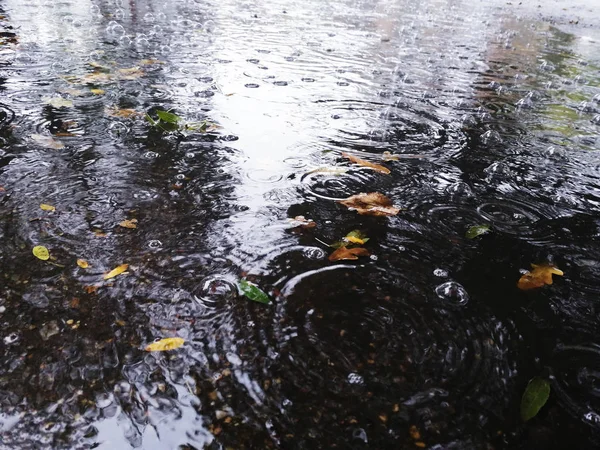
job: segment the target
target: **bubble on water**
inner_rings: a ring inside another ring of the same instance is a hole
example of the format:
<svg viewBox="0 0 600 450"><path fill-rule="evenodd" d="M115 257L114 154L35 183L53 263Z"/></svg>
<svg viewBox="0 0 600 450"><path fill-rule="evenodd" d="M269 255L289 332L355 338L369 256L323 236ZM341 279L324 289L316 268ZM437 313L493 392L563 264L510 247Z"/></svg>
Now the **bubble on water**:
<svg viewBox="0 0 600 450"><path fill-rule="evenodd" d="M362 376L356 373L350 373L347 378L349 383L352 384L363 384L364 382L364 380Z"/></svg>
<svg viewBox="0 0 600 450"><path fill-rule="evenodd" d="M244 85L247 88L258 88L259 86L259 84L253 83L248 83Z"/></svg>
<svg viewBox="0 0 600 450"><path fill-rule="evenodd" d="M446 192L452 196L461 197L473 197L473 193L469 185L464 182L460 181L451 184L446 188Z"/></svg>
<svg viewBox="0 0 600 450"><path fill-rule="evenodd" d="M207 20L203 25L203 30L207 33L213 33L215 29L215 25L214 21L210 20Z"/></svg>
<svg viewBox="0 0 600 450"><path fill-rule="evenodd" d="M487 131L481 135L481 139L484 144L490 144L499 143L502 141L501 137L498 132L497 132L493 130L489 130Z"/></svg>
<svg viewBox="0 0 600 450"><path fill-rule="evenodd" d="M436 293L439 298L447 301L455 305L465 305L469 300L469 296L467 292L464 287L460 284L454 281L448 281L436 287L435 290Z"/></svg>
<svg viewBox="0 0 600 450"><path fill-rule="evenodd" d="M119 38L119 45L126 47L130 46L132 43L132 41L130 37L128 36L123 36Z"/></svg>
<svg viewBox="0 0 600 450"><path fill-rule="evenodd" d="M146 13L143 17L143 21L149 23L153 23L156 21L156 17L151 13Z"/></svg>
<svg viewBox="0 0 600 450"><path fill-rule="evenodd" d="M484 169L484 173L485 171L487 181L492 181L498 179L503 179L510 178L512 174L509 168L505 163L501 162L496 162Z"/></svg>
<svg viewBox="0 0 600 450"><path fill-rule="evenodd" d="M323 259L326 255L326 254L321 248L315 247L310 247L303 249L303 254L307 259L316 260Z"/></svg>
<svg viewBox="0 0 600 450"><path fill-rule="evenodd" d="M3 340L6 346L7 345L12 344L18 340L18 336L16 333L12 333L8 335L3 339Z"/></svg>
<svg viewBox="0 0 600 450"><path fill-rule="evenodd" d="M125 29L122 25L115 21L110 21L108 24L106 29L109 34L117 36L121 36L125 34Z"/></svg>
<svg viewBox="0 0 600 450"><path fill-rule="evenodd" d="M205 306L212 306L226 303L236 298L238 291L237 287L234 282L221 275L212 275L205 278L197 289L192 293L197 301Z"/></svg>
<svg viewBox="0 0 600 450"><path fill-rule="evenodd" d="M365 430L362 428L353 429L352 436L354 439L358 439L366 443L368 442L367 434Z"/></svg>
<svg viewBox="0 0 600 450"><path fill-rule="evenodd" d="M158 158L159 154L156 152L150 151L148 151L142 154L143 157L149 159L153 159Z"/></svg>
<svg viewBox="0 0 600 450"><path fill-rule="evenodd" d="M552 159L562 160L567 158L567 154L565 150L562 148L557 148L553 146L551 146L546 149L545 154L546 157Z"/></svg>
<svg viewBox="0 0 600 450"><path fill-rule="evenodd" d="M406 247L404 246L398 246L397 249L399 251L406 251Z"/></svg>
<svg viewBox="0 0 600 450"><path fill-rule="evenodd" d="M157 249L161 248L163 244L162 243L160 240L150 240L147 245L148 245L149 248L153 249Z"/></svg>
<svg viewBox="0 0 600 450"><path fill-rule="evenodd" d="M129 132L129 128L124 124L120 122L112 122L108 127L108 133L111 137L116 138L123 136Z"/></svg>
<svg viewBox="0 0 600 450"><path fill-rule="evenodd" d="M101 15L99 6L95 5L91 5L93 6L90 6L89 11L90 12L92 16L97 16Z"/></svg>
<svg viewBox="0 0 600 450"><path fill-rule="evenodd" d="M445 270L440 268L436 268L433 272L434 275L438 277L447 277L448 275L448 271Z"/></svg>
<svg viewBox="0 0 600 450"><path fill-rule="evenodd" d="M370 257L369 258L374 261L377 261L378 260L378 256L376 255L370 255Z"/></svg>

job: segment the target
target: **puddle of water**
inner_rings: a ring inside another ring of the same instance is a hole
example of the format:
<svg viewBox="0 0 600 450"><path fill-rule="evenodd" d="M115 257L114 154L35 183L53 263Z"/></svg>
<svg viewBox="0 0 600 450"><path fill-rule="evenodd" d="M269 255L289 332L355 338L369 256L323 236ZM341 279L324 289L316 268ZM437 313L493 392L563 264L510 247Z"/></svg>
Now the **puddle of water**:
<svg viewBox="0 0 600 450"><path fill-rule="evenodd" d="M205 448L562 448L599 446L598 351L596 300L599 293L598 212L600 205L600 60L597 53L600 14L592 3L581 0L564 10L533 8L531 4L474 4L460 1L296 2L163 2L7 0L0 11L0 277L0 438L6 448ZM364 217L335 202L361 192L382 192L402 211L393 217ZM550 377L552 397L536 419L524 425L518 420L520 399L529 378ZM522 269L550 260L566 273L551 286L527 293L515 288ZM365 235L369 257L330 263L331 245L356 229ZM175 112L187 125L207 122L208 129L166 133L144 119L160 110ZM272 298L268 306L243 298L237 282L244 277L261 287ZM147 344L165 336L185 339L183 347L162 354L143 351ZM391 170L389 175L349 162L342 151ZM488 225L490 232L473 240L464 235L474 225ZM36 260L30 250L38 244L49 248L50 260ZM128 263L127 272L105 281L104 273Z"/></svg>

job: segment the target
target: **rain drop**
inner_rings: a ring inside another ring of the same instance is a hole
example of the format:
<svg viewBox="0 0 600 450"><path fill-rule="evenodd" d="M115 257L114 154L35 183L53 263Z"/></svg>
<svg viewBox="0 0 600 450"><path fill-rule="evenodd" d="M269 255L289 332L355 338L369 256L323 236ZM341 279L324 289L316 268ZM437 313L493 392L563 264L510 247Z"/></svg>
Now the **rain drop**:
<svg viewBox="0 0 600 450"><path fill-rule="evenodd" d="M436 287L435 291L438 297L451 303L455 305L465 305L469 300L469 296L467 292L464 287L460 284L456 282L452 281L448 281Z"/></svg>

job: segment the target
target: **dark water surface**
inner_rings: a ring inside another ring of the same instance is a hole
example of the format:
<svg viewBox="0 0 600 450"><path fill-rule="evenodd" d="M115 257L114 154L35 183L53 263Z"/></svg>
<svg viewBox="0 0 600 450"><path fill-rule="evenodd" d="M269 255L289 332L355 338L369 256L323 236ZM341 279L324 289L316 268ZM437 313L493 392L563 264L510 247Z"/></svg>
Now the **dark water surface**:
<svg viewBox="0 0 600 450"><path fill-rule="evenodd" d="M311 1L67 1L3 0L0 7L0 449L330 449L473 449L598 448L600 443L600 12L582 1L577 8L453 0ZM402 211L394 217L364 217L335 202L359 192L387 194ZM551 380L551 397L538 416L525 424L519 418L520 399L529 379L537 376ZM187 121L215 124L205 133L168 134L152 128L142 114L169 108ZM357 228L371 239L364 246L372 255L355 261L329 262L330 244ZM515 286L525 268L548 261L565 271L552 285L525 293ZM270 305L253 302L239 294L236 283L245 276L270 294ZM184 337L184 347L167 352L145 352L145 345L164 337ZM342 151L390 168L389 176L348 162ZM492 232L471 240L464 236L472 225L489 225ZM122 264L130 264L127 273L105 281L102 274ZM315 221L315 228L298 228L288 219L301 215ZM35 245L47 246L52 258L42 262L31 254ZM136 230L118 226L124 219L137 219ZM55 212L40 210L40 203L57 207ZM85 259L91 267L80 269L75 260ZM384 151L399 157L384 162Z"/></svg>

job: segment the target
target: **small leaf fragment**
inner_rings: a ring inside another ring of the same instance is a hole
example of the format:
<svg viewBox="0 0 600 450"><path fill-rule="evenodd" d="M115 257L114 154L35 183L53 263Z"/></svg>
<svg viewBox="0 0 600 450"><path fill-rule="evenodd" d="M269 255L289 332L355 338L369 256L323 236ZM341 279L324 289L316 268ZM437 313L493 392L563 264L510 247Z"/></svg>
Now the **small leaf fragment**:
<svg viewBox="0 0 600 450"><path fill-rule="evenodd" d="M119 226L130 229L136 229L137 227L138 220L136 219L132 219L130 220L125 220L119 223Z"/></svg>
<svg viewBox="0 0 600 450"><path fill-rule="evenodd" d="M41 260L45 261L49 259L50 255L49 256L49 251L46 247L42 246L35 246L32 251L34 256Z"/></svg>
<svg viewBox="0 0 600 450"><path fill-rule="evenodd" d="M152 343L146 346L145 350L150 352L155 351L166 351L176 349L182 346L186 341L182 338L174 337L176 338L164 338L158 341Z"/></svg>
<svg viewBox="0 0 600 450"><path fill-rule="evenodd" d="M52 212L56 210L57 209L53 206L48 204L40 204L40 208L45 211L49 211Z"/></svg>
<svg viewBox="0 0 600 450"><path fill-rule="evenodd" d="M122 264L117 267L104 275L104 280L110 279L115 277L121 274L127 270L129 266L129 264Z"/></svg>
<svg viewBox="0 0 600 450"><path fill-rule="evenodd" d="M537 265L535 264L531 264L533 270L524 274L519 280L517 284L517 287L522 290L529 290L538 288L547 285L553 285L552 274L562 276L564 275L563 271L552 265L546 264Z"/></svg>
<svg viewBox="0 0 600 450"><path fill-rule="evenodd" d="M356 210L360 215L385 216L391 216L399 214L400 209L394 207L392 201L383 194L376 192L371 193L362 193L354 195L338 202L350 208Z"/></svg>
<svg viewBox="0 0 600 450"><path fill-rule="evenodd" d="M244 279L238 281L238 287L244 296L253 301L266 304L270 303L270 300L267 294L254 284Z"/></svg>
<svg viewBox="0 0 600 450"><path fill-rule="evenodd" d="M95 89L90 89L90 92L95 95L101 95L105 94L105 90L97 88L93 88Z"/></svg>
<svg viewBox="0 0 600 450"><path fill-rule="evenodd" d="M77 265L82 268L85 269L89 267L89 263L85 260L81 259L77 259Z"/></svg>
<svg viewBox="0 0 600 450"><path fill-rule="evenodd" d="M547 380L540 377L535 377L530 380L521 399L520 412L522 420L527 421L536 416L540 410L546 403L550 394L550 384Z"/></svg>
<svg viewBox="0 0 600 450"><path fill-rule="evenodd" d="M336 250L330 255L328 259L333 262L340 260L357 260L359 256L369 256L370 254L367 249L361 247L353 248L349 248L342 246Z"/></svg>
<svg viewBox="0 0 600 450"><path fill-rule="evenodd" d="M380 173L386 174L390 174L391 172L389 169L381 165L372 163L358 157L345 152L342 152L341 156L348 159L352 162L359 165L370 168Z"/></svg>
<svg viewBox="0 0 600 450"><path fill-rule="evenodd" d="M473 239L481 235L486 234L491 231L489 230L491 229L489 225L477 225L470 227L467 231L465 235L467 239Z"/></svg>

